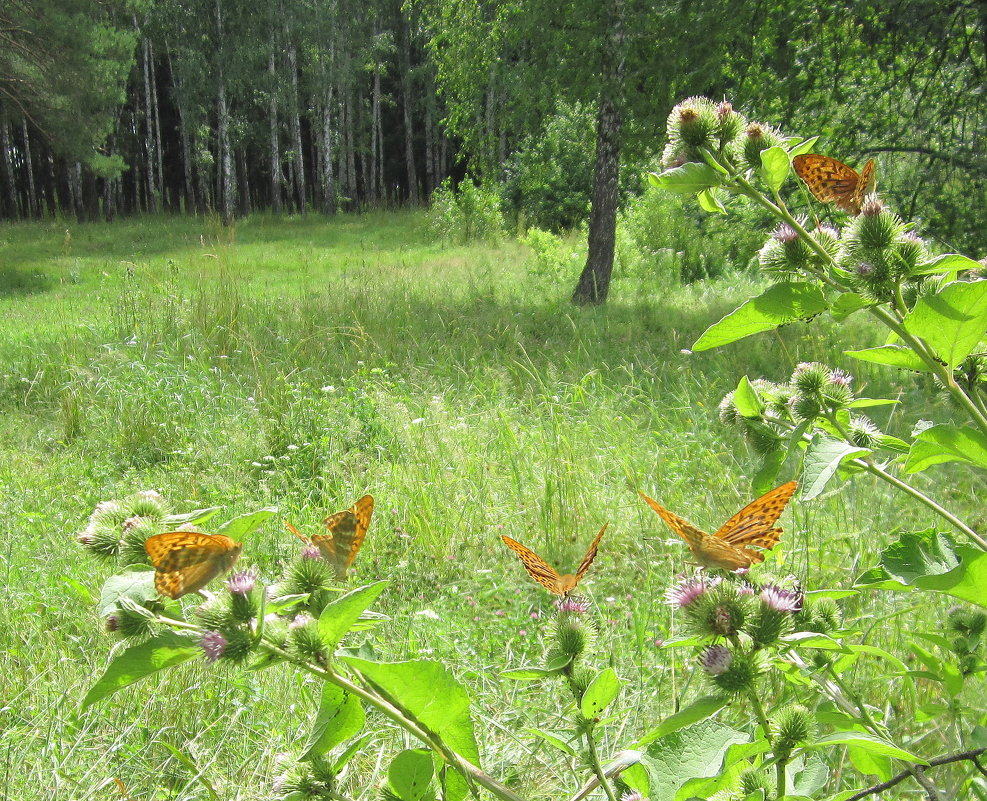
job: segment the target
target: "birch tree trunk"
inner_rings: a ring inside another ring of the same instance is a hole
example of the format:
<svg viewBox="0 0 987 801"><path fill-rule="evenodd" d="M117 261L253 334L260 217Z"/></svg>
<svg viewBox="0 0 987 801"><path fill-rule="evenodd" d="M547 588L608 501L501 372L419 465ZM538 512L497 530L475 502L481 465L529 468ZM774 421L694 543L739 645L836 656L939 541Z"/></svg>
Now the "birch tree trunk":
<svg viewBox="0 0 987 801"><path fill-rule="evenodd" d="M28 214L32 217L41 217L41 211L36 188L29 132L26 117L22 117L22 131L23 149L25 165L27 175L28 191Z"/></svg>
<svg viewBox="0 0 987 801"><path fill-rule="evenodd" d="M380 115L381 82L380 65L375 62L372 96L371 121L371 147L370 178L367 190L369 203L376 206L380 197L382 166Z"/></svg>
<svg viewBox="0 0 987 801"><path fill-rule="evenodd" d="M223 225L230 225L234 218L235 178L233 170L233 158L231 150L229 128L229 114L227 104L224 75L220 65L218 80L217 105L217 127L219 159L219 197ZM218 40L221 51L224 43L224 27L221 0L216 0L216 8ZM219 63L222 64L222 53Z"/></svg>
<svg viewBox="0 0 987 801"><path fill-rule="evenodd" d="M295 189L299 213L305 214L307 201L300 118L298 84L297 53L295 45L291 44L288 49L288 62L291 75L291 127L293 143Z"/></svg>
<svg viewBox="0 0 987 801"><path fill-rule="evenodd" d="M144 101L145 167L147 182L148 208L152 213L158 211L159 190L156 179L157 173L156 169L157 159L153 126L154 114L152 107L152 99L150 65L150 40L144 36L142 43L142 60L144 87Z"/></svg>
<svg viewBox="0 0 987 801"><path fill-rule="evenodd" d="M402 39L401 55L403 116L405 133L405 157L407 169L408 191L408 199L411 204L415 205L419 203L419 196L417 176L414 157L414 132L412 122L412 112L413 92L410 62L411 58L410 31L410 20L406 19L402 13L401 17Z"/></svg>
<svg viewBox="0 0 987 801"><path fill-rule="evenodd" d="M268 61L268 69L271 91L269 110L270 142L270 187L272 212L276 215L282 214L282 174L279 135L277 91L277 79L275 65L274 48L275 44L272 36L271 48Z"/></svg>

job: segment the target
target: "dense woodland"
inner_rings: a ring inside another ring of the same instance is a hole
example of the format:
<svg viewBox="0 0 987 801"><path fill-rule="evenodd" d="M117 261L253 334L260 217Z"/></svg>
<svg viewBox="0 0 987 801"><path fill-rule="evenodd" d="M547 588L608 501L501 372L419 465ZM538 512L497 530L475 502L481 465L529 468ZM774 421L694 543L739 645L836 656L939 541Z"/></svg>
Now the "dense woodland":
<svg viewBox="0 0 987 801"><path fill-rule="evenodd" d="M647 2L643 0L568 0L562 3L450 0L280 0L263 4L234 0L7 0L0 9L0 214L7 219L68 215L84 220L155 212L218 213L225 222L259 210L326 213L426 200L447 175L511 187L503 195L515 212L527 212L524 182L554 183L560 209L575 195L577 212L545 221L550 227L589 222L589 274L612 259L613 221L619 201L618 183L629 185L660 154L663 119L676 99L693 94L728 97L746 114L781 124L786 132L823 136L822 149L851 163L875 155L881 163L881 183L906 217L918 217L954 247L984 248L982 208L987 197L987 151L984 147L987 93L987 5L977 0L875 0L853 3ZM552 122L574 114L584 117L589 152L578 151L579 132ZM545 163L559 164L546 176Z"/></svg>

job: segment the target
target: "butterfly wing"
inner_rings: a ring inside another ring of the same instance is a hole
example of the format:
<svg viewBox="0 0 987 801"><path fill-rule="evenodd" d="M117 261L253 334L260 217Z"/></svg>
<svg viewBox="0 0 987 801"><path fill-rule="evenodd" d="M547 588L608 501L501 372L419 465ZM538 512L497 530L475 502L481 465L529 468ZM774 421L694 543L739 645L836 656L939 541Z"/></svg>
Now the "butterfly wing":
<svg viewBox="0 0 987 801"><path fill-rule="evenodd" d="M518 555L530 577L553 593L561 595L566 591L562 587L561 578L557 571L530 549L506 535L502 535L503 542Z"/></svg>
<svg viewBox="0 0 987 801"><path fill-rule="evenodd" d="M371 519L374 501L372 496L366 494L349 509L331 515L322 522L330 535L313 535L312 542L318 547L324 558L333 564L338 579L344 579L364 541Z"/></svg>
<svg viewBox="0 0 987 801"><path fill-rule="evenodd" d="M641 496L672 530L686 542L694 553L701 547L705 539L709 539L710 535L663 507L654 500L642 492L638 492Z"/></svg>
<svg viewBox="0 0 987 801"><path fill-rule="evenodd" d="M575 574L575 579L576 583L582 579L589 569L593 562L597 554L598 547L603 536L608 527L609 523L605 523L592 542L587 552L579 566Z"/></svg>
<svg viewBox="0 0 987 801"><path fill-rule="evenodd" d="M817 154L797 155L793 160L794 169L810 191L822 203L832 202L840 209L854 215L859 215L862 198L873 173L872 160L865 169L865 177L859 174L849 166L833 158Z"/></svg>
<svg viewBox="0 0 987 801"><path fill-rule="evenodd" d="M198 591L215 578L232 568L240 554L243 545L223 535L208 535L196 532L186 532L178 531L159 534L145 540L145 549L155 568L155 587L158 592L173 599Z"/></svg>
<svg viewBox="0 0 987 801"><path fill-rule="evenodd" d="M797 482L791 481L772 490L754 501L732 516L714 535L717 540L735 546L743 546L754 545L768 549L776 545L782 532L781 528L775 528L774 524L778 520L797 488Z"/></svg>
<svg viewBox="0 0 987 801"><path fill-rule="evenodd" d="M860 177L851 199L850 204L853 210L847 209L854 215L859 214L867 195L873 191L876 184L875 174L875 162L871 158L864 167L860 174Z"/></svg>

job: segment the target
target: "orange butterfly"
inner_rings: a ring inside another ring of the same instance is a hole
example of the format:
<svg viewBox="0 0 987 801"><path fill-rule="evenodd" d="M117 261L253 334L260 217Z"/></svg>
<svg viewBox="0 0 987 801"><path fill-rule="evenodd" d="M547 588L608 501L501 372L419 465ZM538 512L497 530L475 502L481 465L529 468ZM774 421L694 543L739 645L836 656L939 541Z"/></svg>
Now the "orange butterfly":
<svg viewBox="0 0 987 801"><path fill-rule="evenodd" d="M303 535L289 523L285 522L286 527L303 541L312 543L318 548L322 556L334 566L337 580L344 580L361 547L370 524L374 503L373 497L368 494L359 499L351 508L331 515L324 520L323 524L330 534L314 535L309 539Z"/></svg>
<svg viewBox="0 0 987 801"><path fill-rule="evenodd" d="M506 535L502 535L503 542L519 556L526 570L533 579L551 592L561 596L566 596L573 590L588 571L596 556L599 544L608 526L608 522L601 529L592 542L585 556L574 574L561 575L552 567L530 549Z"/></svg>
<svg viewBox="0 0 987 801"><path fill-rule="evenodd" d="M866 195L873 190L876 183L874 175L875 161L870 159L859 174L849 166L831 157L813 154L794 156L793 165L796 172L817 200L824 203L833 202L839 208L854 216L859 215Z"/></svg>
<svg viewBox="0 0 987 801"><path fill-rule="evenodd" d="M778 542L782 529L773 527L797 488L797 482L791 481L768 492L735 514L712 536L694 526L671 512L643 493L639 493L677 535L685 540L699 564L708 568L732 571L749 568L753 564L765 561L763 554L746 546L754 545L768 550Z"/></svg>
<svg viewBox="0 0 987 801"><path fill-rule="evenodd" d="M243 545L223 535L214 535L185 531L171 531L152 536L145 541L145 549L155 569L155 588L162 595L175 599L187 594L197 592L212 580L231 569L238 559Z"/></svg>

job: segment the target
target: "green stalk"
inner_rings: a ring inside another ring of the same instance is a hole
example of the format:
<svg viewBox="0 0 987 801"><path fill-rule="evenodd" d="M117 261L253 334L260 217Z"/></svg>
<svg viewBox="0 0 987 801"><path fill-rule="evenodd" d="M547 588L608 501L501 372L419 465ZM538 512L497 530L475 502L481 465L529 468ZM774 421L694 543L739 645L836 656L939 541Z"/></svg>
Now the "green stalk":
<svg viewBox="0 0 987 801"><path fill-rule="evenodd" d="M587 726L586 734L587 746L593 770L610 801L618 801L615 791L606 776L600 760L598 750L593 735L594 725Z"/></svg>
<svg viewBox="0 0 987 801"><path fill-rule="evenodd" d="M788 759L779 759L776 765L776 798L781 799L787 794L787 777L786 768L788 763Z"/></svg>

